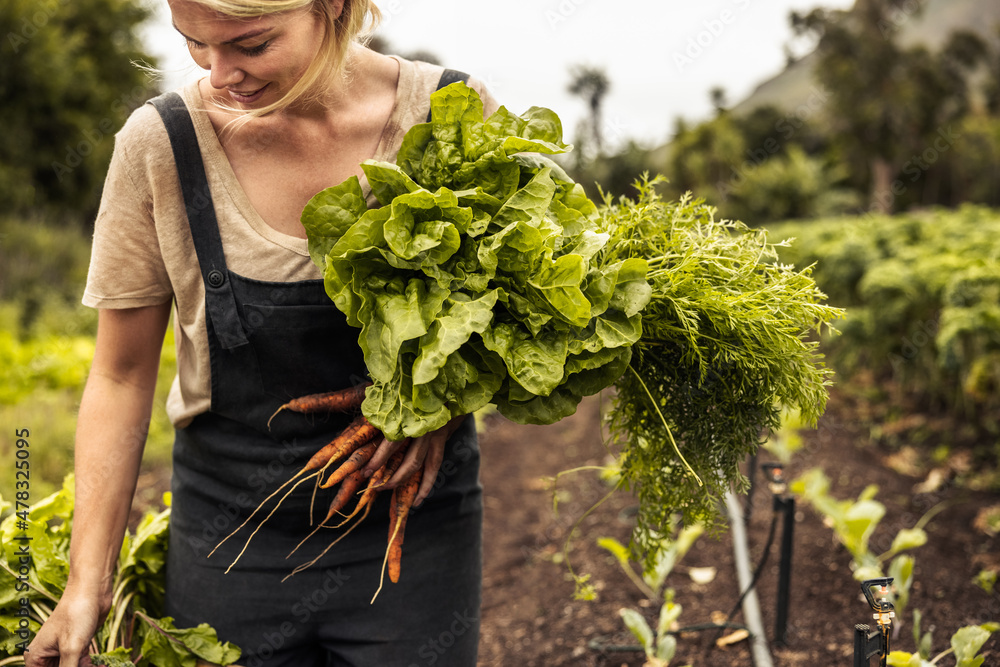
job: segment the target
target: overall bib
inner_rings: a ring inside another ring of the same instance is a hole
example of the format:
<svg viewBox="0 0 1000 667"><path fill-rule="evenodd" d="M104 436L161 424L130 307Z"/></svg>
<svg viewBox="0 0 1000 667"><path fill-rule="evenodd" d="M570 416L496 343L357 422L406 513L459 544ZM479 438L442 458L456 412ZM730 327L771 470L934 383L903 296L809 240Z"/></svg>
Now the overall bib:
<svg viewBox="0 0 1000 667"><path fill-rule="evenodd" d="M297 565L312 560L347 529L323 529L287 558L309 532L312 479L294 490L257 534L230 573L225 573L254 529L277 503L277 496L253 520L209 557L211 550L247 518L256 506L303 467L312 455L344 428L353 415L308 416L282 411L268 427L268 419L288 399L311 393L336 390L364 380L367 373L354 330L325 294L322 280L287 283L250 280L228 270L193 125L181 97L170 93L153 100L170 136L206 293L206 308L211 370L211 408L176 433L173 458L172 503L167 569L166 611L181 628L209 622L221 640L234 642L244 651L239 663L248 667L279 667L475 665L479 630L482 499L478 476L479 454L473 419L467 418L449 441L433 493L412 514L406 527L400 583L386 582L373 604L388 541L388 493L379 493L367 518L313 566L282 582ZM318 523L325 515L337 487L316 493L314 514Z"/></svg>

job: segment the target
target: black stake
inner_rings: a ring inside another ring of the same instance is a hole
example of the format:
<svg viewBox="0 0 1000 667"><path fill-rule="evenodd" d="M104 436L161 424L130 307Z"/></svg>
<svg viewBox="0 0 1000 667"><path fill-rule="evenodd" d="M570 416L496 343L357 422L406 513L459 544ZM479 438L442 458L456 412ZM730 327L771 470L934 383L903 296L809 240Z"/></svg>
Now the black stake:
<svg viewBox="0 0 1000 667"><path fill-rule="evenodd" d="M784 475L784 465L777 463L766 463L761 466L768 479L773 496L773 511L783 516L782 533L774 640L776 644L787 646L787 629L790 601L790 593L795 505L794 497L786 494L787 484Z"/></svg>
<svg viewBox="0 0 1000 667"><path fill-rule="evenodd" d="M775 642L787 647L787 626L790 604L790 587L791 579L795 501L794 495L781 498L776 498L776 512L779 508L783 515L782 539L780 557L777 599L777 609L775 629Z"/></svg>

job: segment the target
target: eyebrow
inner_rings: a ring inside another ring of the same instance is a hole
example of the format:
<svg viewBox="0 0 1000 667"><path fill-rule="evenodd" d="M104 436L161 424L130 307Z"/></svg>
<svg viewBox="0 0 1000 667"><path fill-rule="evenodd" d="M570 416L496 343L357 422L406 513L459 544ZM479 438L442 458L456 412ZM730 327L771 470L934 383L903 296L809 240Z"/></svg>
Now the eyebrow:
<svg viewBox="0 0 1000 667"><path fill-rule="evenodd" d="M250 38L258 36L271 31L274 27L267 27L245 33L227 41L223 42L223 45L230 45L238 43ZM199 43L198 41L188 36L177 27L175 23L172 24L176 31L188 40L192 42Z"/></svg>

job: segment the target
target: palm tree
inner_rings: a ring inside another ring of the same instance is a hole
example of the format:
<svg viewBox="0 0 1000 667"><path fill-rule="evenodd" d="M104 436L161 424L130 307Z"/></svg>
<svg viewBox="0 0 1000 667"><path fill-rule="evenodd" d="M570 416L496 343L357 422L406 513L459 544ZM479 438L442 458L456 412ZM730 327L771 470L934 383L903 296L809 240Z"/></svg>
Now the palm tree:
<svg viewBox="0 0 1000 667"><path fill-rule="evenodd" d="M590 117L589 122L595 148L598 155L603 153L602 121L601 114L603 101L610 87L610 81L605 72L602 68L583 65L578 65L571 68L571 82L567 89L569 93L582 97L587 103L590 110Z"/></svg>

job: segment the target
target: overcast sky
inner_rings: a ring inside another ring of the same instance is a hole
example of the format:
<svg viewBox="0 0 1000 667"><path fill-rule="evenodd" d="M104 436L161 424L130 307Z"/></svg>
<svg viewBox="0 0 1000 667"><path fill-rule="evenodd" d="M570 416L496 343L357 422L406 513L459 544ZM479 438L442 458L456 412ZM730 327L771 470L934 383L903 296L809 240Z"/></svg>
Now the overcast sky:
<svg viewBox="0 0 1000 667"><path fill-rule="evenodd" d="M737 102L763 80L783 69L785 44L792 38L787 19L790 10L807 10L819 5L846 9L854 0L504 0L496 3L479 0L376 0L385 17L380 33L398 52L430 51L444 64L482 78L501 102L517 114L534 105L553 108L563 119L567 140L572 140L576 124L587 111L583 101L566 93L571 65L582 64L604 68L612 84L606 100L605 132L616 144L629 138L650 146L668 139L676 117L699 120L710 115L709 90L721 85L731 102ZM156 22L146 32L147 43L169 73L167 84L171 87L198 76L179 35L171 28L165 0L150 0L160 9Z"/></svg>

